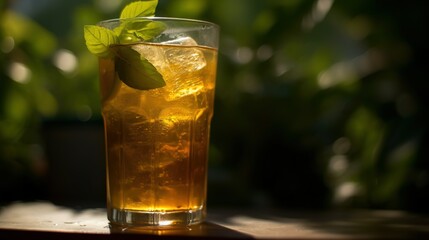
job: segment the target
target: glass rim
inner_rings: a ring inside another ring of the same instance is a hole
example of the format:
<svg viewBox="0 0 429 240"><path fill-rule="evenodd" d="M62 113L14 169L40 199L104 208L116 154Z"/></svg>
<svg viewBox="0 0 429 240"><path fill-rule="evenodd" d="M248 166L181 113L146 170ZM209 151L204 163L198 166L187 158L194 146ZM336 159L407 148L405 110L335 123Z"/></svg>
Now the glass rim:
<svg viewBox="0 0 429 240"><path fill-rule="evenodd" d="M171 17L163 17L153 16L151 17L143 17L123 18L114 18L110 19L102 20L97 23L97 25L109 24L110 23L118 22L135 19L145 19L159 21L167 21L184 22L197 24L201 24L210 25L220 30L220 26L217 24L209 21L196 19L187 18Z"/></svg>

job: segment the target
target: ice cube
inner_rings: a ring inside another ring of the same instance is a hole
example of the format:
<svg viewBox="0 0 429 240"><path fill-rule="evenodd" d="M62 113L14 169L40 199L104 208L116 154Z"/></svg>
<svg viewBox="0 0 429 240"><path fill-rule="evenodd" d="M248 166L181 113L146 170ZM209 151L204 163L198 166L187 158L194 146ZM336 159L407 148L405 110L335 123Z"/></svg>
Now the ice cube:
<svg viewBox="0 0 429 240"><path fill-rule="evenodd" d="M159 157L162 161L167 162L167 159L174 160L174 161L187 159L189 152L191 122L193 117L193 111L185 108L172 107L162 110L158 118L159 124L157 129L158 133L158 140L159 146L156 147L159 149Z"/></svg>
<svg viewBox="0 0 429 240"><path fill-rule="evenodd" d="M140 99L139 94L136 93L135 89L131 88L124 84L121 84L120 90L117 92L119 92L115 98L115 103L120 104L121 104L120 108L123 108L124 106L128 106L132 105L137 106L140 104Z"/></svg>
<svg viewBox="0 0 429 240"><path fill-rule="evenodd" d="M166 67L168 67L167 63L166 56L163 49L160 48L155 45L137 44L132 47L135 51L139 52L142 56L155 66L156 69L162 73Z"/></svg>
<svg viewBox="0 0 429 240"><path fill-rule="evenodd" d="M123 111L122 114L122 131L123 137L122 135L122 140L124 144L150 144L153 140L152 138L154 130L153 127L154 119L148 119L139 113L128 111Z"/></svg>
<svg viewBox="0 0 429 240"><path fill-rule="evenodd" d="M201 79L199 71L205 67L207 63L204 55L202 51L194 46L198 45L195 40L190 37L184 36L176 39L164 42L160 45L150 45L140 44L133 46L133 49L137 51L156 67L156 68L161 74L166 82L165 91L165 99L168 101L173 101L188 95L194 94L204 88L204 84Z"/></svg>
<svg viewBox="0 0 429 240"><path fill-rule="evenodd" d="M163 42L163 44L179 45L192 46L197 46L198 44L194 39L188 36L177 36L177 38Z"/></svg>
<svg viewBox="0 0 429 240"><path fill-rule="evenodd" d="M189 72L196 71L205 67L206 66L206 62L205 58L203 54L199 49L193 48L168 48L165 53L167 59L169 63L173 65L182 66L183 70ZM184 46L198 46L196 41L190 37L182 37L177 39L176 39L165 42L167 44L179 45Z"/></svg>
<svg viewBox="0 0 429 240"><path fill-rule="evenodd" d="M161 48L157 45L138 44L131 47L138 52L154 65L158 69L163 69L167 67L166 63L178 65L183 66L189 71L198 70L206 66L206 62L204 56L200 50L192 48L187 49L175 48ZM162 43L164 45L197 46L198 46L197 42L190 37L181 37L176 39L167 41Z"/></svg>
<svg viewBox="0 0 429 240"><path fill-rule="evenodd" d="M177 107L170 107L162 110L159 114L158 119L160 119L162 125L162 129L166 131L171 131L176 130L175 128L179 125L188 124L193 119L194 115L194 111L193 109Z"/></svg>
<svg viewBox="0 0 429 240"><path fill-rule="evenodd" d="M191 46L189 47L173 47L166 50L165 54L171 70L166 76L167 89L169 92L166 98L167 101L172 101L190 95L194 94L204 88L204 84L198 72L206 66L206 61L203 53L199 49L192 47L196 44L194 40L190 38L182 38L182 46Z"/></svg>

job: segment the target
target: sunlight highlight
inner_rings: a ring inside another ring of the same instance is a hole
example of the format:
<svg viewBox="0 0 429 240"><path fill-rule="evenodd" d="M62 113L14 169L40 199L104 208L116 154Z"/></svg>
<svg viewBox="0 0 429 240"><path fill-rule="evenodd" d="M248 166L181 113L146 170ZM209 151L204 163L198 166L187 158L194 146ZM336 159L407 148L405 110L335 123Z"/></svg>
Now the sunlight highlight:
<svg viewBox="0 0 429 240"><path fill-rule="evenodd" d="M307 30L312 28L318 23L323 20L332 7L334 0L318 0L314 5L312 10L310 14L304 18L302 23L302 27Z"/></svg>
<svg viewBox="0 0 429 240"><path fill-rule="evenodd" d="M55 54L53 58L53 61L54 65L62 71L66 73L71 73L75 71L77 67L77 62L78 64L77 58L71 51L64 49L59 49Z"/></svg>
<svg viewBox="0 0 429 240"><path fill-rule="evenodd" d="M235 53L235 58L236 62L240 63L241 64L245 64L251 61L252 60L254 55L252 50L250 48L246 47L241 47L237 49Z"/></svg>
<svg viewBox="0 0 429 240"><path fill-rule="evenodd" d="M355 58L339 62L332 65L331 67L319 74L318 79L318 84L321 89L329 88L345 82L355 81L372 73L380 69L384 66L384 60L382 56L378 51L373 49L366 52Z"/></svg>
<svg viewBox="0 0 429 240"><path fill-rule="evenodd" d="M0 49L3 53L7 53L11 52L14 48L15 46L15 42L14 38L10 36L6 36L1 43L0 48Z"/></svg>
<svg viewBox="0 0 429 240"><path fill-rule="evenodd" d="M360 189L358 184L354 182L348 181L350 182L345 182L341 184L336 188L335 193L335 201L338 202L343 202L352 197L357 195L359 193Z"/></svg>
<svg viewBox="0 0 429 240"><path fill-rule="evenodd" d="M273 56L273 50L271 46L267 45L261 45L257 50L256 54L257 58L261 61L265 61L269 59Z"/></svg>
<svg viewBox="0 0 429 240"><path fill-rule="evenodd" d="M345 173L349 166L349 161L346 155L335 155L330 158L328 167L330 172L333 174L335 174L337 176L341 175Z"/></svg>
<svg viewBox="0 0 429 240"><path fill-rule="evenodd" d="M10 78L16 82L23 84L29 83L31 75L31 71L25 64L17 62L12 62L14 63L11 63L8 69L8 74Z"/></svg>

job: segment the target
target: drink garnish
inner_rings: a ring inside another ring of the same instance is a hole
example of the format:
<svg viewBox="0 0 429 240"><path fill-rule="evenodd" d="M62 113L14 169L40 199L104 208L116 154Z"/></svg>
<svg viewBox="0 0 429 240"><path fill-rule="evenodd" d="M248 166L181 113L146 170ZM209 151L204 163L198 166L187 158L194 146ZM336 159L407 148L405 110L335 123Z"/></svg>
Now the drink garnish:
<svg viewBox="0 0 429 240"><path fill-rule="evenodd" d="M114 45L141 42L149 40L161 34L166 28L164 24L148 19L132 19L139 17L153 17L159 0L147 0L145 1L135 1L125 6L121 12L120 16L121 24L112 30L96 25L88 25L84 26L84 36L88 50L93 54L99 57L104 58L112 57L115 58L115 69L120 79L127 85L135 89L146 90L157 88L165 86L165 82L163 77L151 63L137 52L131 48L116 47Z"/></svg>

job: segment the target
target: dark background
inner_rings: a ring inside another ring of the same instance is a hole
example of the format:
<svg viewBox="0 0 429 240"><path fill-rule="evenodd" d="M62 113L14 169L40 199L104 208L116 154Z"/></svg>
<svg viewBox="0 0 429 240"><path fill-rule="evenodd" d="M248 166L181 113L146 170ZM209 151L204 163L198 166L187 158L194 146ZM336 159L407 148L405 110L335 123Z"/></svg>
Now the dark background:
<svg viewBox="0 0 429 240"><path fill-rule="evenodd" d="M347 1L323 0L160 0L156 16L195 18L214 22L220 25L221 30L215 111L211 136L208 203L210 207L269 207L293 209L362 208L429 212L429 161L428 108L428 16L424 1L351 0ZM109 0L13 0L0 0L0 205L16 201L48 200L58 204L80 207L104 206L104 163L103 134L98 91L97 59L87 51L83 37L83 26L119 16L120 9L129 1Z"/></svg>

